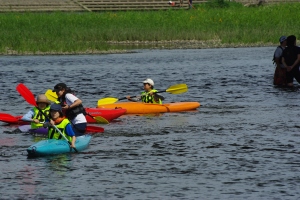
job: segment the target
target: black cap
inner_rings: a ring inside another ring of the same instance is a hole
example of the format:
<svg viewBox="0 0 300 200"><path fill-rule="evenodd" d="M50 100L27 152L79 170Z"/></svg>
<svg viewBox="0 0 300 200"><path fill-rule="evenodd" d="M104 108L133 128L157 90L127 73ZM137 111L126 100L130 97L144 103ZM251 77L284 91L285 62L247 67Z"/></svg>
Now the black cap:
<svg viewBox="0 0 300 200"><path fill-rule="evenodd" d="M57 104L53 103L55 104L51 104L50 109L51 110L62 112L62 108L61 105Z"/></svg>
<svg viewBox="0 0 300 200"><path fill-rule="evenodd" d="M51 91L56 92L57 92L63 89L66 89L67 87L65 83L57 83L59 84L55 85L53 90Z"/></svg>

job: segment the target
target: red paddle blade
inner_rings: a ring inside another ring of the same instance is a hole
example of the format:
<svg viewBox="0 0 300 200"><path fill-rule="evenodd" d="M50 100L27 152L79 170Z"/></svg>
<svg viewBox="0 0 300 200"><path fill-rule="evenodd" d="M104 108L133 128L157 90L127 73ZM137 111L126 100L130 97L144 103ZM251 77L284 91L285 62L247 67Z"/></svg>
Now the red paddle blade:
<svg viewBox="0 0 300 200"><path fill-rule="evenodd" d="M17 123L19 121L18 118L15 117L9 114L5 113L0 113L0 121L6 122L9 123Z"/></svg>
<svg viewBox="0 0 300 200"><path fill-rule="evenodd" d="M21 83L17 85L16 89L25 100L30 104L34 106L37 106L34 95L33 94L24 84Z"/></svg>
<svg viewBox="0 0 300 200"><path fill-rule="evenodd" d="M100 133L104 132L104 128L95 126L87 126L86 128L86 132L89 133Z"/></svg>

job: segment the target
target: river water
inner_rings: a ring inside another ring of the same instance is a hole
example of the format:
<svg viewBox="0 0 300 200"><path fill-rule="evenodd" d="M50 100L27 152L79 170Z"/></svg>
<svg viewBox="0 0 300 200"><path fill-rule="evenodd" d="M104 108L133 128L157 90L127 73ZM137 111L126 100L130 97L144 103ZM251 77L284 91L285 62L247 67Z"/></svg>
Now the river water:
<svg viewBox="0 0 300 200"><path fill-rule="evenodd" d="M40 139L24 133L14 133L15 127L0 123L0 189L1 199L129 199L299 199L300 165L299 118L299 89L273 88L272 79L274 68L271 61L275 47L254 48L201 49L191 50L138 50L134 53L103 55L47 56L2 56L0 60L0 95L0 111L16 115L21 115L27 112L31 107L16 91L17 84L22 82L35 94L43 93L59 82L65 82L76 91L76 95L83 100L86 107L95 107L98 99L110 96L119 98L129 95L138 95L142 89L142 81L148 77L153 79L157 90L164 90L173 84L186 83L190 89L187 93L176 95L164 93L165 102L192 101L200 102L201 106L198 110L189 112L139 116L135 115L123 116L108 125L103 125L105 133L93 135L89 148L82 153L29 159L25 149Z"/></svg>

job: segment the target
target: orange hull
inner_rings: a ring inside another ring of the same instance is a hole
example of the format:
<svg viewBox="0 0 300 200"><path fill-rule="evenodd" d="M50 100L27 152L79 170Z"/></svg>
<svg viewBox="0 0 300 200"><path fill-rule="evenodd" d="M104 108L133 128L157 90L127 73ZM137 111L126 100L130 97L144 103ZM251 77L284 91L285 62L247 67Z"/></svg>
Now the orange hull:
<svg viewBox="0 0 300 200"><path fill-rule="evenodd" d="M112 109L119 108L125 109L127 110L126 114L144 114L155 113L176 112L181 112L186 111L193 110L197 109L200 105L200 103L196 102L186 102L168 103L160 105L156 104L152 104L139 102L125 102L123 103L118 103L102 105L98 106L98 108L108 108Z"/></svg>

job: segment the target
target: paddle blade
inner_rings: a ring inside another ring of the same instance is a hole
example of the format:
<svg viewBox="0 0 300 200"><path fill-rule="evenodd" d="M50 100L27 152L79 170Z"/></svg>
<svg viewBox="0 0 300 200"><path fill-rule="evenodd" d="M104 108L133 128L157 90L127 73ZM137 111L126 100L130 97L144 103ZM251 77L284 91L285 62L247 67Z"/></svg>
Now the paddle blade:
<svg viewBox="0 0 300 200"><path fill-rule="evenodd" d="M23 84L21 83L17 85L16 89L25 100L30 104L34 106L37 106L35 98L31 91Z"/></svg>
<svg viewBox="0 0 300 200"><path fill-rule="evenodd" d="M117 98L109 97L107 98L105 98L98 100L97 105L100 106L98 105L112 104L118 101L118 99Z"/></svg>
<svg viewBox="0 0 300 200"><path fill-rule="evenodd" d="M173 85L166 90L166 92L173 94L180 94L184 93L188 91L188 88L186 84L176 84L178 85Z"/></svg>
<svg viewBox="0 0 300 200"><path fill-rule="evenodd" d="M104 128L95 126L87 126L86 128L86 132L89 133L100 133L104 132Z"/></svg>
<svg viewBox="0 0 300 200"><path fill-rule="evenodd" d="M52 101L53 102L57 101L58 97L57 94L50 89L48 89L45 94L48 100Z"/></svg>
<svg viewBox="0 0 300 200"><path fill-rule="evenodd" d="M0 121L3 121L7 123L17 123L19 121L18 118L15 117L9 114L5 113L0 113Z"/></svg>
<svg viewBox="0 0 300 200"><path fill-rule="evenodd" d="M95 116L97 117L93 117L96 121L97 123L104 124L109 124L109 121L104 118L100 116Z"/></svg>

